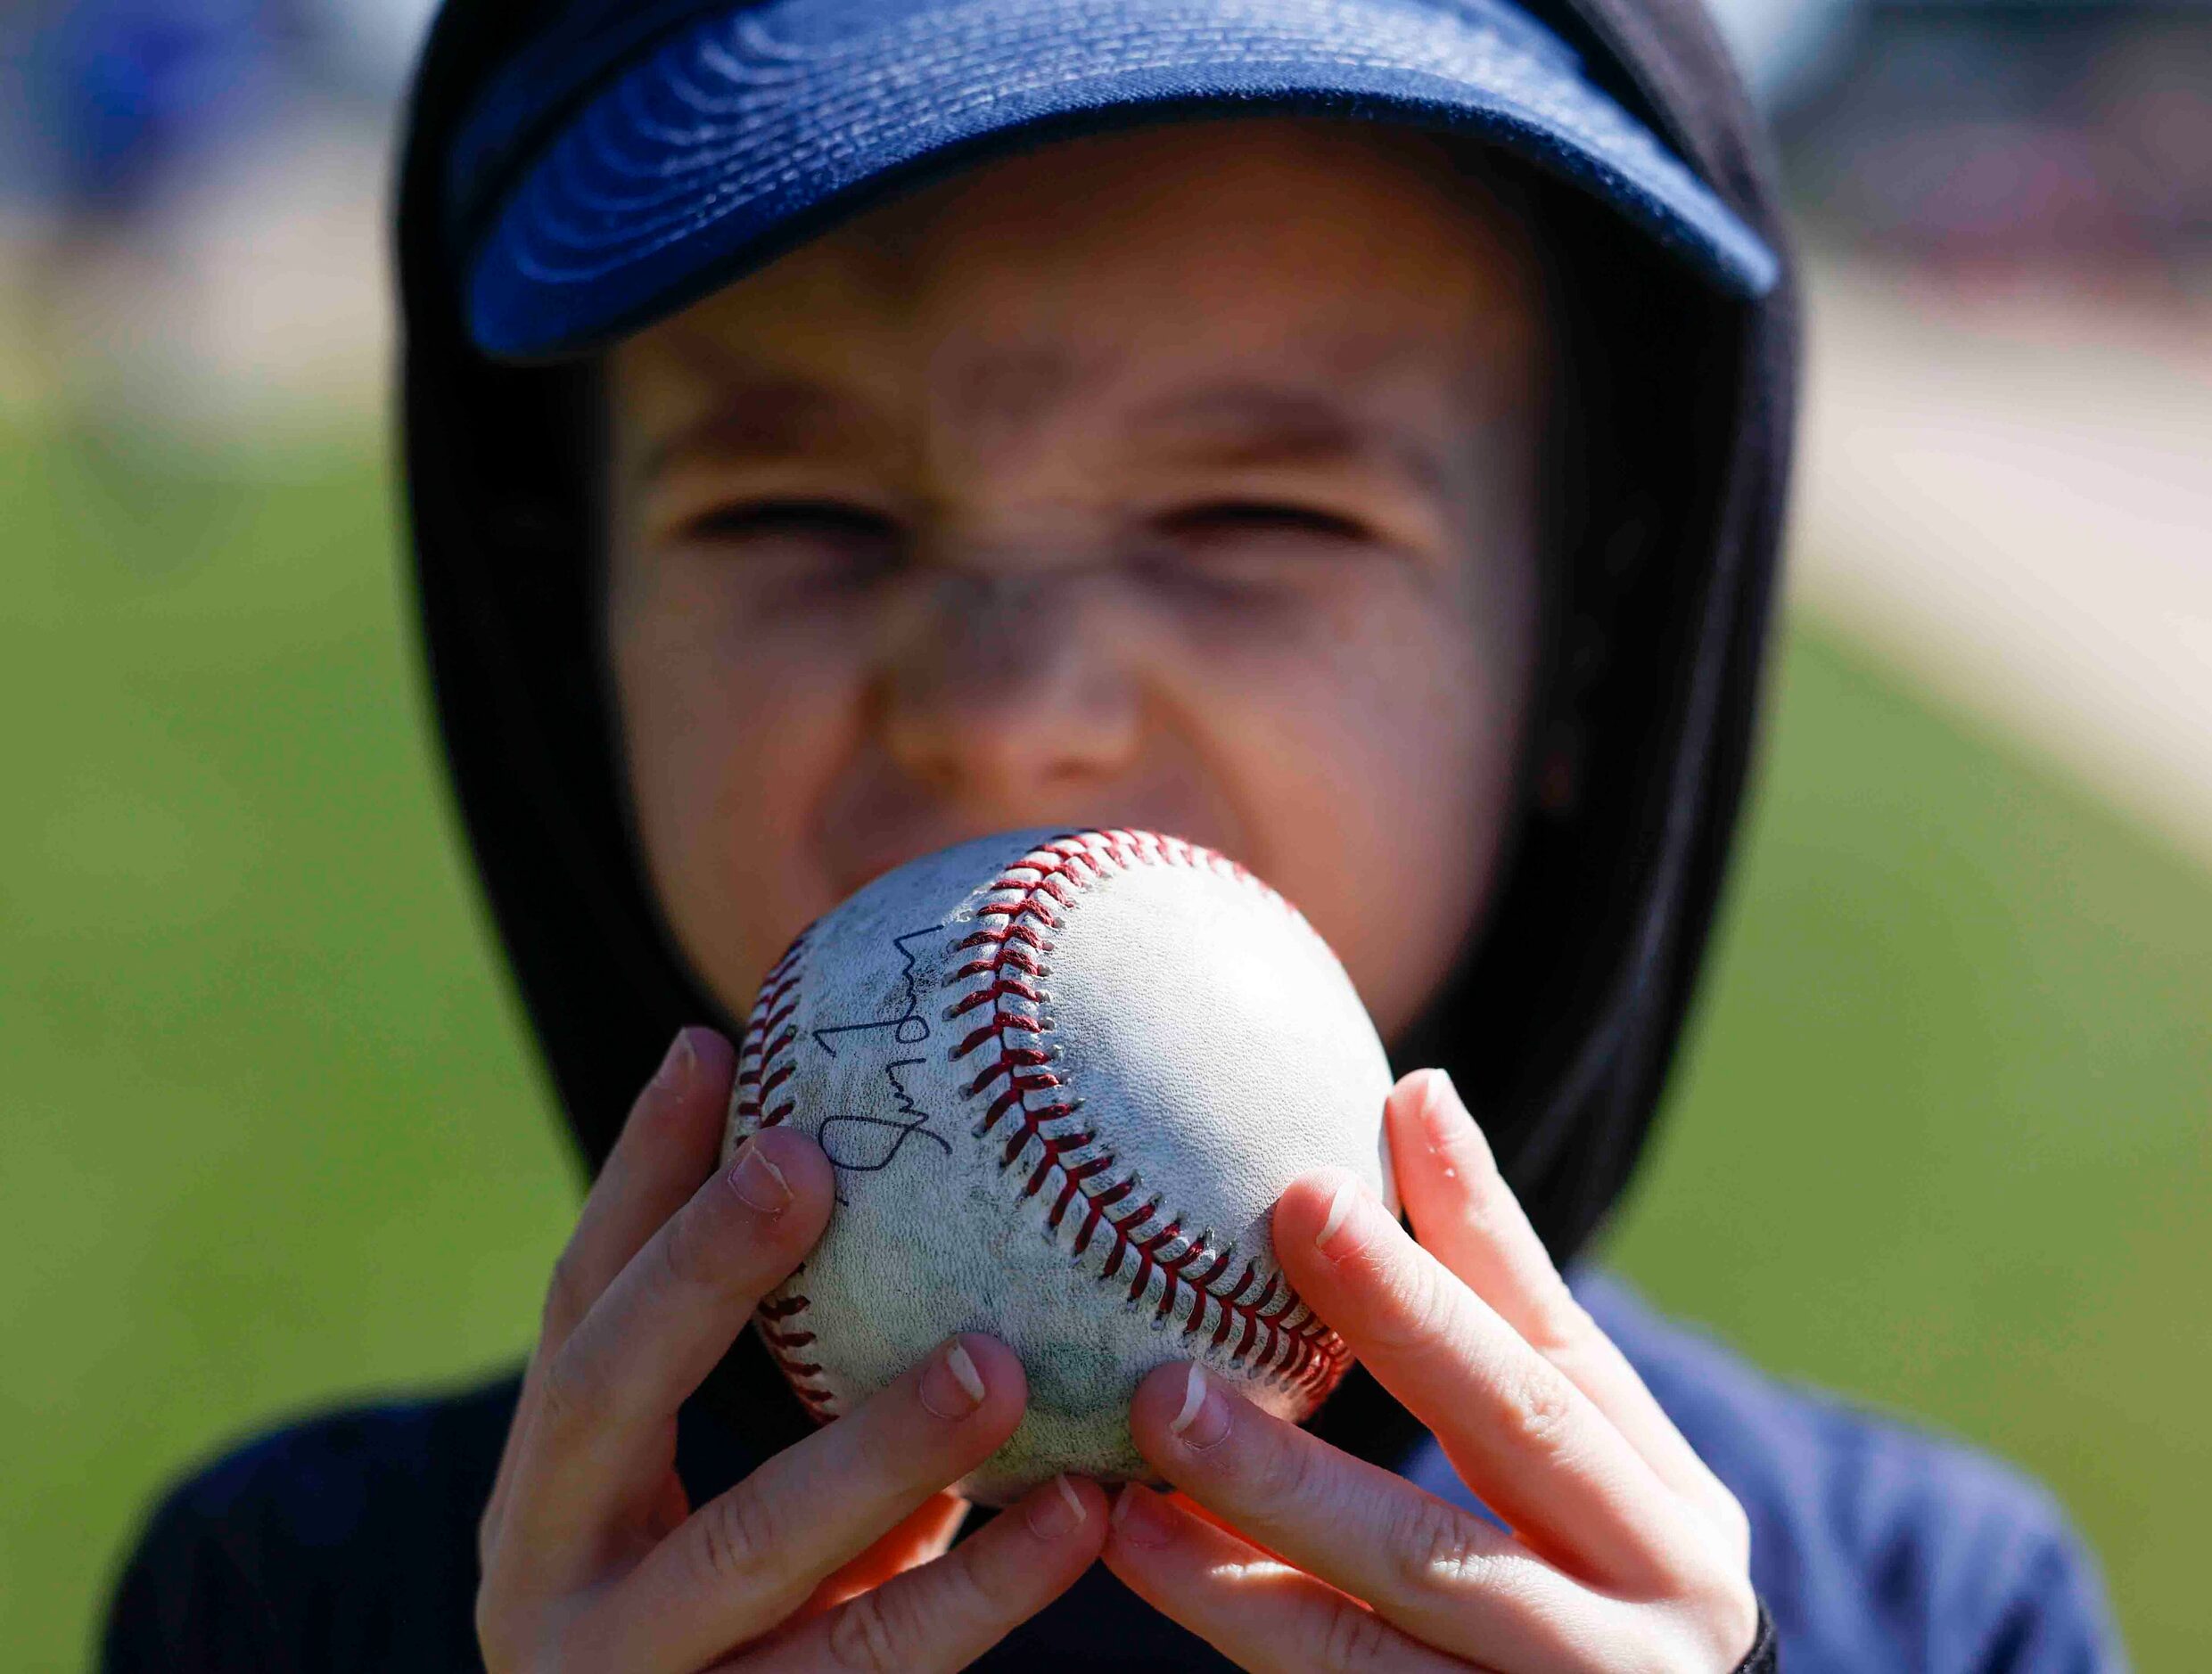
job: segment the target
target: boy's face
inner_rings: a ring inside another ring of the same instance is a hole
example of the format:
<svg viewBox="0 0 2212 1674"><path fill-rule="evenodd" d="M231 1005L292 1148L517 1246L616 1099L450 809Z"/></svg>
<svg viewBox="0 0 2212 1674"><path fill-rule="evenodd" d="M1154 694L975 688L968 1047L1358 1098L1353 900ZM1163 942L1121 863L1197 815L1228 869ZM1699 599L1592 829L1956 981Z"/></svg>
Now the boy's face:
<svg viewBox="0 0 2212 1674"><path fill-rule="evenodd" d="M1145 825L1181 834L1240 859L1295 901L1341 956L1386 1038L1402 1030L1440 981L1478 915L1510 811L1537 644L1538 477L1554 365L1533 265L1518 231L1421 138L1271 119L1153 128L1058 145L968 173L853 221L621 347L611 357L616 474L607 627L637 822L654 888L684 951L735 1015L796 931L882 870L958 840L1016 826Z"/></svg>

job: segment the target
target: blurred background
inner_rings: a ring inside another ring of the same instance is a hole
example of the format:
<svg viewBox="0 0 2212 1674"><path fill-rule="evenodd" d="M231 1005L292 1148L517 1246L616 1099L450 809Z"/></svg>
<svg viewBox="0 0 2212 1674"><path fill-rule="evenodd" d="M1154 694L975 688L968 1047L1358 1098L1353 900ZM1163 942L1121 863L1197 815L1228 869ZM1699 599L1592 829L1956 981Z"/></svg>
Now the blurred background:
<svg viewBox="0 0 2212 1674"><path fill-rule="evenodd" d="M1763 786L1702 1015L1656 1158L1611 1237L1609 1258L1657 1299L1767 1364L2005 1453L2052 1484L2101 1553L2134 1653L2146 1669L2212 1667L2200 1508L2212 1496L2212 1338L2199 1296L2212 1261L2212 4L1727 0L1722 19L1776 121L1812 255L1812 377L1789 602ZM520 1356L575 1200L573 1177L456 847L404 628L382 398L388 344L382 222L392 110L428 0L13 0L0 13L0 700L12 812L0 819L0 1094L11 1156L0 1177L1 1644L24 1670L79 1665L112 1567L156 1489L230 1440L322 1402L467 1378Z"/></svg>

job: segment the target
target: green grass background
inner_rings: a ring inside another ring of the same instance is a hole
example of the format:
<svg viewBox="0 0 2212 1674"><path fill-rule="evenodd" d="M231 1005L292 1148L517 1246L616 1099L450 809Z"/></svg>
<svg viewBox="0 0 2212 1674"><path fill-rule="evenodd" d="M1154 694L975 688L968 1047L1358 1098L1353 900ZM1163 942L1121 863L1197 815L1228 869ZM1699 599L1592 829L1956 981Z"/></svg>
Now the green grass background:
<svg viewBox="0 0 2212 1674"><path fill-rule="evenodd" d="M8 1160L0 1172L0 1662L26 1670L80 1665L111 1570L155 1488L229 1439L325 1400L463 1377L520 1355L576 1186L453 837L402 628L391 500L373 448L262 458L252 471L0 431L0 678L9 789L0 831L0 1062ZM2212 1363L2200 1294L2212 1264L2207 1107L2212 1087L2212 881L2044 770L1901 688L1846 645L1804 627L1788 639L1761 803L1666 1134L1613 1240L1616 1260L1664 1304L1710 1324L1758 1358L2001 1449L2052 1482L2102 1552L2136 1655L2146 1668L2212 1667L2200 1574L2212 1453L2201 1419Z"/></svg>

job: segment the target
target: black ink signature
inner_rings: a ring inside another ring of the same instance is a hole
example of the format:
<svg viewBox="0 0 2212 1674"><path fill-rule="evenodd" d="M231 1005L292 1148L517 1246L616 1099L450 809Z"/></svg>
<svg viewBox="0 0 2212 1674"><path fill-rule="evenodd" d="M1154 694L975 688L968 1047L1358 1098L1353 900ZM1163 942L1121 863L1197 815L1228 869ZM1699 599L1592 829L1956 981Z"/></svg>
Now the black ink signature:
<svg viewBox="0 0 2212 1674"><path fill-rule="evenodd" d="M892 945L902 960L901 978L906 996L906 1010L895 1016L859 1022L818 1028L810 1031L818 1046L834 1059L838 1054L829 1037L889 1029L893 1031L892 1038L899 1045L914 1046L926 1042L931 1032L926 1018L921 1013L916 975L916 957L907 943L923 937L944 932L950 926L937 925L892 937Z"/></svg>
<svg viewBox="0 0 2212 1674"><path fill-rule="evenodd" d="M825 1120L818 1137L831 1162L841 1172L875 1173L890 1168L908 1142L917 1137L934 1144L949 1157L952 1149L947 1138L928 1128L929 1115L914 1104L899 1072L923 1064L926 1060L913 1058L891 1062L884 1067L900 1117L835 1115ZM849 1137L832 1130L858 1129ZM837 1201L845 1202L841 1190Z"/></svg>
<svg viewBox="0 0 2212 1674"><path fill-rule="evenodd" d="M841 1177L848 1173L876 1173L890 1168L909 1142L919 1136L950 1156L952 1146L944 1137L928 1128L929 1114L916 1105L900 1073L924 1065L925 1058L909 1057L889 1062L884 1068L897 1116L838 1115L826 1118L817 1137L841 1178L836 1201L845 1202ZM858 1022L823 1027L810 1031L817 1045L834 1060L839 1054L834 1037L890 1030L892 1041L903 1046L918 1046L931 1039L932 1029L921 1009L916 956L909 943L951 927L938 925L892 937L891 946L901 958L905 1008L896 1015Z"/></svg>

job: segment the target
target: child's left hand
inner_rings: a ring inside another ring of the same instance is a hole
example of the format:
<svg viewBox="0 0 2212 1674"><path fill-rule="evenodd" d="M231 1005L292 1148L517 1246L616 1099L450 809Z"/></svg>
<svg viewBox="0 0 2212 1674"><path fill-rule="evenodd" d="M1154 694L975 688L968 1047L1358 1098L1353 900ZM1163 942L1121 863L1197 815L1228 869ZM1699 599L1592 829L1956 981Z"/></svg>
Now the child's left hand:
<svg viewBox="0 0 2212 1674"><path fill-rule="evenodd" d="M1386 1109L1398 1180L1419 1243L1348 1176L1300 1180L1277 1203L1273 1232L1279 1260L1302 1296L1338 1331L1378 1380L1435 1434L1452 1466L1512 1533L1266 1414L1184 1366L1162 1366L1139 1388L1131 1419L1139 1450L1195 1506L1131 1486L1117 1502L1105 1561L1132 1589L1248 1670L1486 1670L1497 1674L1567 1674L1624 1670L1730 1674L1751 1651L1757 1626L1745 1513L1682 1437L1617 1349L1569 1294L1446 1076L1425 1071L1398 1083Z"/></svg>

